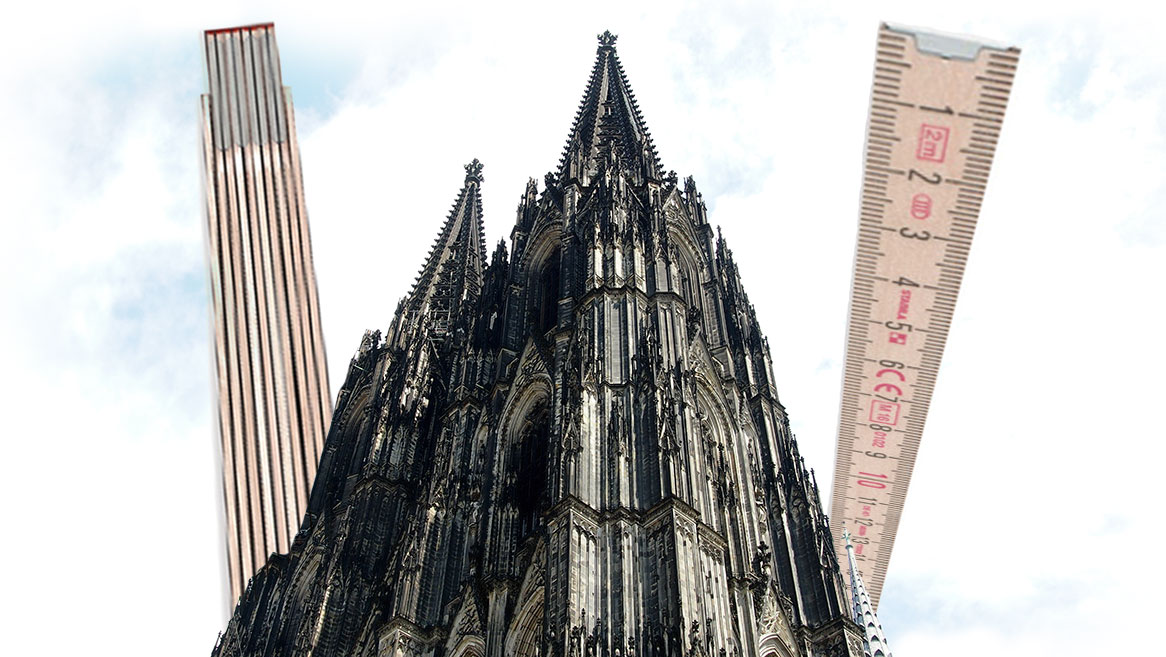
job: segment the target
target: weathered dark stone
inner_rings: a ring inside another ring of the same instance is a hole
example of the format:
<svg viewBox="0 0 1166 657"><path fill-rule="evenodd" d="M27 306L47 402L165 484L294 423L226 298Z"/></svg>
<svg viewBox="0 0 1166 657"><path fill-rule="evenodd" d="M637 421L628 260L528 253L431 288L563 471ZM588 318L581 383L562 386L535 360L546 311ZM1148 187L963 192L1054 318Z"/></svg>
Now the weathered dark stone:
<svg viewBox="0 0 1166 657"><path fill-rule="evenodd" d="M826 518L775 391L769 352L727 244L711 230L695 183L663 172L617 59L612 35L606 33L563 158L541 195L532 179L519 205L510 253L501 242L486 266L479 193L481 165L468 165L466 182L410 295L401 302L385 340L370 332L353 359L336 408L306 517L290 554L274 558L251 582L213 654L227 655L626 656L845 655L859 629L850 620Z"/></svg>

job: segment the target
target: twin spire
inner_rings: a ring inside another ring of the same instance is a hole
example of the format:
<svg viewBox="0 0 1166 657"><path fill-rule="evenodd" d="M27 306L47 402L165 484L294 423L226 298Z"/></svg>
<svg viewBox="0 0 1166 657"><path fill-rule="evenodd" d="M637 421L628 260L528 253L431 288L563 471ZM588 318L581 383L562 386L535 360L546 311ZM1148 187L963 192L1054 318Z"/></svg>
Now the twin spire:
<svg viewBox="0 0 1166 657"><path fill-rule="evenodd" d="M484 178L482 174L483 166L476 158L464 167L466 172L464 184L429 254L405 303L405 310L408 320L414 320L424 314L438 334L447 332L463 303L476 301L481 290L486 259L485 243L480 186Z"/></svg>
<svg viewBox="0 0 1166 657"><path fill-rule="evenodd" d="M603 163L617 160L626 170L639 174L644 178L660 179L660 163L649 133L615 50L616 35L607 30L598 36L599 43L596 62L569 135L559 168L559 178L565 184L577 179L581 185L588 185Z"/></svg>
<svg viewBox="0 0 1166 657"><path fill-rule="evenodd" d="M618 166L642 179L661 179L659 160L642 115L615 51L616 35L606 31L598 36L597 58L586 90L572 126L559 167L558 177L563 184L575 181L587 186L603 166ZM466 175L463 187L430 252L404 305L407 320L414 320L425 314L439 333L447 330L461 304L478 296L482 287L486 258L480 189L483 179L481 162L475 159L465 166Z"/></svg>

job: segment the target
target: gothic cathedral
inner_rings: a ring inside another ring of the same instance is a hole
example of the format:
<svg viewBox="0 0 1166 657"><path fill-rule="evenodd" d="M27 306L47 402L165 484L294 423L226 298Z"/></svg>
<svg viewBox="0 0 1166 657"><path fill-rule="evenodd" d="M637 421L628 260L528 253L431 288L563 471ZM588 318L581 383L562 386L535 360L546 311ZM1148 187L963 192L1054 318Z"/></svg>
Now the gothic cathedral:
<svg viewBox="0 0 1166 657"><path fill-rule="evenodd" d="M340 391L304 520L288 555L276 555L251 579L213 653L218 656L503 657L862 657L863 636L851 617L818 488L802 462L774 384L769 351L725 240L711 228L694 182L663 170L615 50L615 36L605 33L561 162L540 190L532 178L520 202L509 250L500 242L487 260L481 216L482 165L475 160L410 294L401 301L387 335L366 333Z"/></svg>

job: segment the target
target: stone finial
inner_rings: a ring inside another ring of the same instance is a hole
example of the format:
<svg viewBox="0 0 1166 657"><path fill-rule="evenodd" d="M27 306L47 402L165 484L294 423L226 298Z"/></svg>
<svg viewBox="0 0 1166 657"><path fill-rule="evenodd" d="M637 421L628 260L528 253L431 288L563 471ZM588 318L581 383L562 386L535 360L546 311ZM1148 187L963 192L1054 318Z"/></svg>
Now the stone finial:
<svg viewBox="0 0 1166 657"><path fill-rule="evenodd" d="M467 185L471 182L481 183L484 179L482 174L483 166L476 157L472 162L464 166L466 173L465 181Z"/></svg>
<svg viewBox="0 0 1166 657"><path fill-rule="evenodd" d="M614 49L618 36L605 29L605 32L597 36L601 49L607 48L610 49Z"/></svg>

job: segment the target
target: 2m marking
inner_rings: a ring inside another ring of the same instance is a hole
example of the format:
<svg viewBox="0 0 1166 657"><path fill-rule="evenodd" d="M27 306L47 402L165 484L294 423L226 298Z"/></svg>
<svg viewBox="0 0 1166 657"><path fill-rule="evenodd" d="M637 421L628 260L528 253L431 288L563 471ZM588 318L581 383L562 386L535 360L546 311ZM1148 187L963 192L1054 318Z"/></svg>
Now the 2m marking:
<svg viewBox="0 0 1166 657"><path fill-rule="evenodd" d="M950 134L950 128L925 123L921 126L916 153L916 159L941 163L945 161L948 142Z"/></svg>

